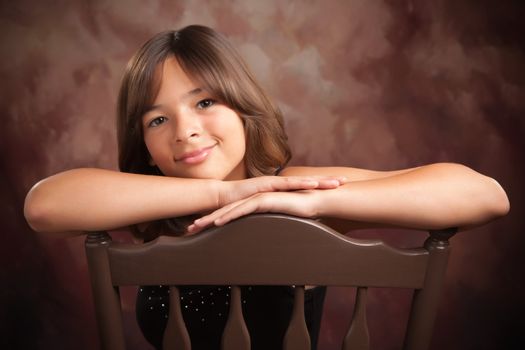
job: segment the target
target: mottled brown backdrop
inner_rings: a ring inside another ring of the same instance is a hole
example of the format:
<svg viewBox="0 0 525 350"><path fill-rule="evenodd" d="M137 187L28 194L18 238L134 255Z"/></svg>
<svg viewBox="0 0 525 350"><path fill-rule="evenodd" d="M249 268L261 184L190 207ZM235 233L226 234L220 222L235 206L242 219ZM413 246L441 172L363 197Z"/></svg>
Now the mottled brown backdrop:
<svg viewBox="0 0 525 350"><path fill-rule="evenodd" d="M2 1L0 7L1 62L0 67L0 198L2 225L0 281L0 347L4 349L93 349L98 347L82 239L52 240L34 235L25 223L21 210L26 192L38 179L66 169L83 166L116 168L114 113L117 90L125 62L144 40L160 30L196 23L211 25L228 36L251 65L257 76L284 110L296 164L357 166L378 169L393 169L440 161L460 162L498 179L508 192L512 203L511 215L486 226L466 232L453 239L453 254L435 330L433 349L516 349L523 340L524 312L524 226L523 213L525 78L524 1L453 0L401 1L360 0L294 1L112 1L108 0ZM398 349L407 315L404 309L410 297L405 291L373 290L369 316L375 349ZM347 289L331 289L323 321L321 349L334 349L350 317L348 303L353 297ZM132 289L124 291L127 330L133 350L146 347L134 324ZM382 233L367 231L359 236L379 236L404 247L423 241L424 233Z"/></svg>

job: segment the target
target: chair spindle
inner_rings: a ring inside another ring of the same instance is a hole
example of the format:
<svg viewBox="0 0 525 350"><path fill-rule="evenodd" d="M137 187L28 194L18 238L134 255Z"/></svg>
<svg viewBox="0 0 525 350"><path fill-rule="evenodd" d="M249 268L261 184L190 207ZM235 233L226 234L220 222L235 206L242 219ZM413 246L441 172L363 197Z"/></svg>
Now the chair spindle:
<svg viewBox="0 0 525 350"><path fill-rule="evenodd" d="M178 288L174 286L170 286L169 297L170 302L169 307L169 313L167 325L164 333L163 344L163 348L167 350L191 350L191 344L189 335L182 315Z"/></svg>
<svg viewBox="0 0 525 350"><path fill-rule="evenodd" d="M249 350L251 346L249 333L242 314L241 297L241 289L237 286L232 286L231 288L230 305L228 317L222 337L221 350Z"/></svg>
<svg viewBox="0 0 525 350"><path fill-rule="evenodd" d="M304 286L295 286L294 295L294 302L292 316L284 338L283 345L283 350L310 350L310 338L306 324L304 309L304 298L305 290Z"/></svg>
<svg viewBox="0 0 525 350"><path fill-rule="evenodd" d="M343 346L343 350L369 350L369 334L366 316L367 288L363 287L358 287L357 289L355 305L351 323L347 334L344 339Z"/></svg>

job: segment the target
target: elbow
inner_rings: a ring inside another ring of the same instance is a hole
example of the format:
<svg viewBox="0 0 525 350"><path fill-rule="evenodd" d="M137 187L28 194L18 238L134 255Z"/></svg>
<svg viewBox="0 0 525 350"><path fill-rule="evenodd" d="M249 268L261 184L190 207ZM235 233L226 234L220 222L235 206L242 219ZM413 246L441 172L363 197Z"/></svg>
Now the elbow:
<svg viewBox="0 0 525 350"><path fill-rule="evenodd" d="M49 204L40 194L36 184L30 191L27 195L24 204L24 215L26 220L28 224L34 231L39 232L50 232L50 221L51 223L50 214Z"/></svg>
<svg viewBox="0 0 525 350"><path fill-rule="evenodd" d="M493 195L492 196L490 208L490 214L493 219L504 216L508 214L510 210L510 202L506 193L500 184L494 179L490 178L491 184L493 188L492 191Z"/></svg>
<svg viewBox="0 0 525 350"><path fill-rule="evenodd" d="M497 181L487 176L485 186L481 188L481 190L476 197L478 198L478 203L475 207L474 212L475 213L470 224L475 226L484 224L504 216L508 214L510 210L510 202L504 190Z"/></svg>
<svg viewBox="0 0 525 350"><path fill-rule="evenodd" d="M487 221L507 215L510 210L510 203L507 194L503 188L495 179L481 174L463 165L457 164L451 164L450 166L454 167L458 173L456 174L462 174L461 178L465 180L464 184L478 184L471 187L476 189L477 194L476 197L480 199L480 204L484 203L485 218Z"/></svg>
<svg viewBox="0 0 525 350"><path fill-rule="evenodd" d="M510 203L507 195L504 189L495 179L481 174L463 165L451 163L441 165L444 173L448 174L453 173L457 179L458 191L465 191L467 203L464 208L471 208L467 211L458 210L456 213L469 213L464 218L466 222L466 226L483 224L508 214L510 210Z"/></svg>

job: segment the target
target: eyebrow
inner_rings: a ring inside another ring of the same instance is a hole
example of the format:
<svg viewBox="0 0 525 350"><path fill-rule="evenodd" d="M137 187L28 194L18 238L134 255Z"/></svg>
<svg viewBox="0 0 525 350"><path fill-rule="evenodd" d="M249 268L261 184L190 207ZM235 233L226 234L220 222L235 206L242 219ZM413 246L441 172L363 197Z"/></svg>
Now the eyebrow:
<svg viewBox="0 0 525 350"><path fill-rule="evenodd" d="M201 93L205 90L199 87L198 87L186 93L184 93L181 97L181 99L186 99L193 96L201 94ZM144 114L145 114L153 110L158 109L162 107L162 105L153 105L145 108Z"/></svg>

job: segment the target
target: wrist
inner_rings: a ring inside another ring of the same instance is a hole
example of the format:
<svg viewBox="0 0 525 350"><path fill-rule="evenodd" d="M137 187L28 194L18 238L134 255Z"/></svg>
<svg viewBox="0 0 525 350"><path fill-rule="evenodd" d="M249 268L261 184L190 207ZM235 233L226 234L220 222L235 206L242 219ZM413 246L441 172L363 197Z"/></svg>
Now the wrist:
<svg viewBox="0 0 525 350"><path fill-rule="evenodd" d="M310 217L313 218L320 218L326 215L326 212L325 208L327 201L327 197L326 199L329 190L312 190L313 195L312 200L313 198L313 201L311 205L311 213Z"/></svg>
<svg viewBox="0 0 525 350"><path fill-rule="evenodd" d="M226 181L211 179L208 183L208 190L212 195L212 209L214 210L219 208L223 206L225 198L228 192L228 185Z"/></svg>
<svg viewBox="0 0 525 350"><path fill-rule="evenodd" d="M315 190L314 205L315 218L330 217L334 215L334 209L333 207L334 203L340 203L339 200L338 189L327 189L323 190Z"/></svg>

